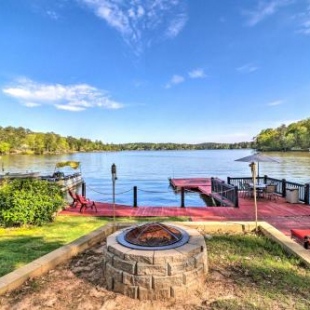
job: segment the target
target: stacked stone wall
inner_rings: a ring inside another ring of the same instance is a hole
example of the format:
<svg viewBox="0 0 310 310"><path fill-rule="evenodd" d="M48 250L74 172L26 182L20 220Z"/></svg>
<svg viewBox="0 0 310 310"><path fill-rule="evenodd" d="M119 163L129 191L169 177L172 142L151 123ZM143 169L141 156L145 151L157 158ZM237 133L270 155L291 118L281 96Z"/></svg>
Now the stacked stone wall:
<svg viewBox="0 0 310 310"><path fill-rule="evenodd" d="M122 231L115 232L107 238L107 243L104 249L104 268L108 289L125 295L134 299L149 300L177 298L187 292L197 289L205 279L208 269L206 244L204 238L194 229L181 227L190 235L189 242L182 246L173 249L163 250L143 250L131 249L118 243L117 237Z"/></svg>

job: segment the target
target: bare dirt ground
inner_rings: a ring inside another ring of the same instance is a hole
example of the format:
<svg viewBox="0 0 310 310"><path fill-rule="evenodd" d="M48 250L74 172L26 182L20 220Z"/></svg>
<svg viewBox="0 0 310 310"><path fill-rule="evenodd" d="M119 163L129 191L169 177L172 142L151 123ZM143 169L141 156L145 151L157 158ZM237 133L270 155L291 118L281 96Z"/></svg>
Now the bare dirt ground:
<svg viewBox="0 0 310 310"><path fill-rule="evenodd" d="M281 304L266 305L265 307L253 306L252 302L247 302L246 292L243 292L244 285L251 286L255 293L255 283L249 283L246 279L246 275L237 270L228 269L220 265L209 266L209 274L205 283L200 290L192 292L178 300L158 301L143 301L135 300L107 290L102 265L102 248L104 244L100 244L88 250L74 258L66 264L59 266L42 277L28 281L19 289L6 295L0 297L0 310L37 310L48 309L66 310L70 309L79 310L103 310L154 309L158 310L163 309L271 309L296 309L281 307Z"/></svg>
<svg viewBox="0 0 310 310"><path fill-rule="evenodd" d="M224 276L220 273L212 270L209 276L209 282L212 278L213 283L208 289L204 288L200 291L193 292L188 296L184 296L183 300L155 301L143 301L135 300L107 290L102 265L102 251L103 243L88 250L74 258L65 265L61 265L47 274L39 278L31 280L26 283L19 289L6 295L0 297L0 310L34 310L49 309L66 310L70 309L79 310L93 310L98 309L103 310L118 309L122 310L133 309L208 309L207 305L212 301L209 296L218 297L226 286L225 291L228 292L226 281L223 282Z"/></svg>

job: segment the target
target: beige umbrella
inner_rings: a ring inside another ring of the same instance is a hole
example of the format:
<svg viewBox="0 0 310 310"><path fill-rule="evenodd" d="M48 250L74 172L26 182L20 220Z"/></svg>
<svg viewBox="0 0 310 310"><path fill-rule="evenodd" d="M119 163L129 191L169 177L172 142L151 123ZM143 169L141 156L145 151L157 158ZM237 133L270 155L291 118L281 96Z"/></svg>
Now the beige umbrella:
<svg viewBox="0 0 310 310"><path fill-rule="evenodd" d="M262 162L271 162L280 163L280 161L279 160L269 156L258 153L256 153L239 159L237 159L235 161L255 163L257 163L257 173L258 183L259 181L259 163ZM253 183L255 183L254 181Z"/></svg>

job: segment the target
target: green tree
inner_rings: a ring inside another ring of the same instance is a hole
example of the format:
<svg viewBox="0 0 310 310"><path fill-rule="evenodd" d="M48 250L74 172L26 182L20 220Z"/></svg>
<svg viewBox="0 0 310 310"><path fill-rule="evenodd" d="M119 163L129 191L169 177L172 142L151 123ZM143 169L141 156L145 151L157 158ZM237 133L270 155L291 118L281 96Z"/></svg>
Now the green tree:
<svg viewBox="0 0 310 310"><path fill-rule="evenodd" d="M4 154L9 153L10 148L10 144L6 142L0 141L0 154Z"/></svg>

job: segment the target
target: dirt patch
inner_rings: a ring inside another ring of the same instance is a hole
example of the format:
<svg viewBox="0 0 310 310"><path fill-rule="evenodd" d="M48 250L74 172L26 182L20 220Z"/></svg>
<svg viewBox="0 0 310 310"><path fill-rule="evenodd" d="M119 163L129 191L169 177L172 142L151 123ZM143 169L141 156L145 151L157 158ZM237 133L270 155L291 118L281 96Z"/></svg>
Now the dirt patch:
<svg viewBox="0 0 310 310"><path fill-rule="evenodd" d="M209 273L205 284L199 289L188 294L177 300L161 301L139 301L107 290L105 277L103 272L102 261L103 257L102 250L104 243L97 245L74 258L66 264L59 266L42 277L28 281L19 289L0 297L0 310L40 310L49 309L66 310L70 309L79 310L123 310L134 309L138 310L161 309L279 309L296 309L288 307L283 307L280 302L266 305L262 307L253 306L256 302L261 303L258 299L254 302L248 300L249 293L244 289L249 287L256 298L260 298L256 291L256 284L248 278L246 272L214 263L209 266Z"/></svg>

